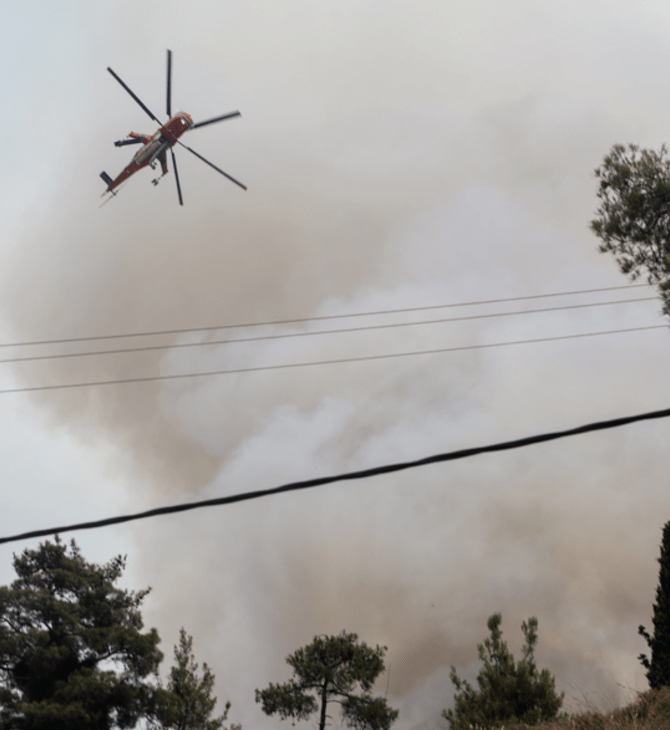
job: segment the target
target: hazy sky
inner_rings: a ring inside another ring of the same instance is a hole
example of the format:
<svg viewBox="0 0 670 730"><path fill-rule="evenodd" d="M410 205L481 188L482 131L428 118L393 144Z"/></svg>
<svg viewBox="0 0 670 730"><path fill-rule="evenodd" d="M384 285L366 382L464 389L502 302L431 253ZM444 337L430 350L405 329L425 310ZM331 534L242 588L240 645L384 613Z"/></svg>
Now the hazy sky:
<svg viewBox="0 0 670 730"><path fill-rule="evenodd" d="M597 206L594 169L615 141L660 147L669 124L670 9L662 2L610 2L317 0L164 2L14 4L2 10L0 58L3 62L0 275L0 343L204 327L212 331L159 338L113 340L117 346L217 342L232 335L223 325L527 296L626 284L613 261L599 254L588 225ZM354 631L367 643L387 645L390 674L378 686L400 712L396 730L435 725L451 699L450 664L473 679L488 616L502 611L504 635L519 654L522 619L539 618L538 664L553 671L572 708L582 692L616 704L647 684L636 657L645 647L636 626L650 623L662 526L670 517L664 458L670 423L658 421L515 451L236 505L74 535L91 561L128 554L127 585L153 588L144 610L146 625L158 627L168 660L182 624L194 637L195 654L214 668L220 701L232 700L231 719L249 729L278 727L254 702L254 689L288 678L285 656L317 635ZM667 407L668 335L664 330L386 360L136 384L0 395L0 531L4 534L260 488ZM0 365L0 389L218 370L490 343L664 323L658 301L375 331ZM134 152L111 144L131 131L153 133L156 126L105 70L110 65L157 116L165 117L165 48L173 49L173 106L201 120L239 108L242 118L190 132L186 143L249 186L246 193L181 149L177 154L185 207L179 208L172 172L154 189L145 170L101 209L102 169L116 177ZM431 312L432 318L652 295L648 288L594 295ZM234 330L237 337L318 330L322 323ZM411 315L335 320L329 327L408 321ZM0 548L0 582L10 582L15 544ZM2 347L3 358L55 353L56 349Z"/></svg>

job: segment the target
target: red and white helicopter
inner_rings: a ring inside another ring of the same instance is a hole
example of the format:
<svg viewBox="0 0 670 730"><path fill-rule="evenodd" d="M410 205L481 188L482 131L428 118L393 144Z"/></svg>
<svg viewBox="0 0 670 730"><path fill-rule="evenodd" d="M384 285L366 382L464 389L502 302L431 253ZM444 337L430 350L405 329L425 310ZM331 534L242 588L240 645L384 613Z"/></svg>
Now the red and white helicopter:
<svg viewBox="0 0 670 730"><path fill-rule="evenodd" d="M162 175L152 181L155 186L168 171L167 162L167 150L171 153L180 206L183 202L173 145L179 144L214 169L245 190L246 186L222 170L189 147L182 143L179 139L186 131L235 117L241 116L239 110L194 124L191 116L184 112L179 112L173 117L171 111L171 66L172 52L167 49L167 110L168 120L164 125L131 90L111 68L106 68L110 73L150 117L161 126L155 134L149 135L131 132L126 139L114 142L117 147L142 143L142 147L134 156L132 160L114 180L104 171L99 175L108 186L103 195L110 193L116 196L115 189L139 170L148 166L155 170L156 162L161 163Z"/></svg>

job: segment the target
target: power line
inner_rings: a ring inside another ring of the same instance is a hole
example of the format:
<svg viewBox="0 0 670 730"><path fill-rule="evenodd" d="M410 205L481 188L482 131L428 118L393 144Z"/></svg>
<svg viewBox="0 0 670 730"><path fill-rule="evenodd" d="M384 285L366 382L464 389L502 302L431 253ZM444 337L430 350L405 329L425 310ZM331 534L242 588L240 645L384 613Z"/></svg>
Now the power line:
<svg viewBox="0 0 670 730"><path fill-rule="evenodd" d="M666 329L668 325L654 325L596 332L493 343L416 351L315 361L240 368L194 373L152 376L79 383L61 384L4 389L0 390L0 394L46 391L87 387L150 382L255 372L334 364L338 364L452 352L492 348L573 339L659 329Z"/></svg>
<svg viewBox="0 0 670 730"><path fill-rule="evenodd" d="M466 458L482 454L509 450L591 432L619 427L640 421L664 418L670 416L670 409L666 409L647 413L588 424L572 429L541 434L516 440L501 442L495 444L438 454L414 461L400 462L373 468L326 477L289 483L279 487L236 494L207 500L185 503L149 510L144 512L58 527L32 531L8 537L0 537L0 544L78 530L91 529L164 515L187 511L200 508L225 505L259 498L291 491L296 491L342 481L361 479L437 463Z"/></svg>
<svg viewBox="0 0 670 730"><path fill-rule="evenodd" d="M657 296L581 304L517 311L512 311L407 322L398 322L327 330L287 333L189 343L177 343L96 351L30 356L0 359L0 364L11 363L64 359L117 354L125 354L172 349L189 348L291 338L338 334L445 323L549 312L563 311L653 300L658 300Z"/></svg>
<svg viewBox="0 0 670 730"><path fill-rule="evenodd" d="M102 340L169 335L239 328L246 328L287 324L295 324L358 317L425 311L447 308L452 308L539 299L636 288L650 286L647 284L634 284L627 285L533 295L466 302L441 304L427 306L358 312L347 314L329 315L258 322L216 325L207 327L197 327L129 333L89 336L7 343L0 343L0 348L58 344Z"/></svg>

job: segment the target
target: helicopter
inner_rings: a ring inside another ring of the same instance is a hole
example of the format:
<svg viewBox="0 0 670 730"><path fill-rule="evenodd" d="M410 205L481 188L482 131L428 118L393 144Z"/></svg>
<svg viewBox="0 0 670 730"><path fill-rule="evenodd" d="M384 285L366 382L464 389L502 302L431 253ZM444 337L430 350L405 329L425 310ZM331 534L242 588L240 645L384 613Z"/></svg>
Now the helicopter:
<svg viewBox="0 0 670 730"><path fill-rule="evenodd" d="M167 49L167 98L166 109L168 120L164 125L133 92L111 68L106 68L109 72L148 115L153 120L161 125L154 135L131 132L125 139L114 142L117 147L142 143L142 148L134 155L131 161L117 177L113 179L104 171L99 175L108 186L101 197L109 193L116 195L115 189L138 171L146 167L153 169L160 163L162 174L151 181L155 186L168 171L167 162L167 150L171 155L179 201L183 207L183 200L173 147L177 143L221 174L246 191L246 186L183 143L179 139L185 132L242 115L237 111L195 123L189 114L179 110L173 117L171 109L171 83L172 51Z"/></svg>

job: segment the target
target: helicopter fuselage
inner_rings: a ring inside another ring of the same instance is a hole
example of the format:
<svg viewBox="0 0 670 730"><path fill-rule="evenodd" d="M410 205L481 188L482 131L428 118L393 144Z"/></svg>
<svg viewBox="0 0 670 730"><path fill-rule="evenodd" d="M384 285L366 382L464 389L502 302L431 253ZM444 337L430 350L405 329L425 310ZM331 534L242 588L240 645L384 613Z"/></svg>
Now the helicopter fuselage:
<svg viewBox="0 0 670 730"><path fill-rule="evenodd" d="M179 112L165 124L159 128L155 134L142 140L142 147L133 157L131 161L115 179L111 180L106 173L100 174L108 185L105 193L111 192L138 171L147 166L153 167L156 160L166 153L188 129L193 128L193 121L190 115L183 112Z"/></svg>

